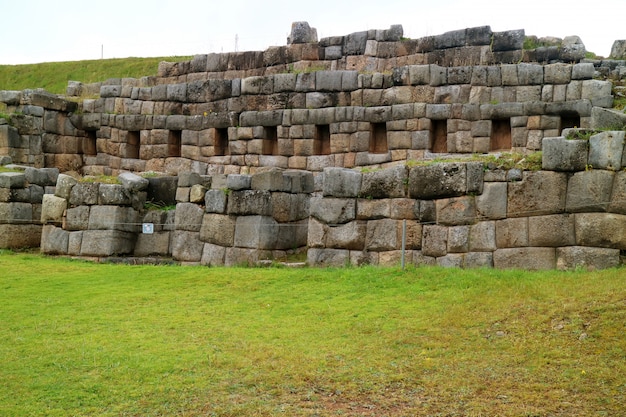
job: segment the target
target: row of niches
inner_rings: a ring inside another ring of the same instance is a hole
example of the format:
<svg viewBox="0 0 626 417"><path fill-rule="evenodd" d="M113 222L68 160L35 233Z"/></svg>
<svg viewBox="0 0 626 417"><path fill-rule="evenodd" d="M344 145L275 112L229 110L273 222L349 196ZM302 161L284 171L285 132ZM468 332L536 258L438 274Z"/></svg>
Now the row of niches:
<svg viewBox="0 0 626 417"><path fill-rule="evenodd" d="M246 157L253 155L280 156L285 158L281 168L311 169L296 159L290 162L290 157L307 157L325 155L350 154L352 158L344 162L344 166L362 166L422 157L427 153L485 153L500 151L530 152L540 150L543 138L559 136L564 128L581 127L581 118L577 115L565 116L526 116L488 120L469 121L458 119L430 119L426 118L375 123L367 122L348 122L283 126L268 126L213 128L198 130L176 130L160 129L128 131L104 126L98 131L87 131L87 137L83 139L82 153L89 157L86 165L112 165L110 158L133 159L147 161L162 158L181 158L213 164L246 165ZM61 153L48 147L47 152ZM274 159L272 163L282 164Z"/></svg>

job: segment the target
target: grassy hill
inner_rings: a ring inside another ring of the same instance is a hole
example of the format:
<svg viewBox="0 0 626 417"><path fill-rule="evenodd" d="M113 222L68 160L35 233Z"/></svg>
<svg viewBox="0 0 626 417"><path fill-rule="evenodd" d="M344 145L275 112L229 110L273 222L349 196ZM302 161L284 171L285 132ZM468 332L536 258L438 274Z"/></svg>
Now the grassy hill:
<svg viewBox="0 0 626 417"><path fill-rule="evenodd" d="M80 81L84 83L90 83L102 81L111 78L139 78L146 76L156 75L159 62L164 61L176 62L190 59L192 57L174 57L132 58L93 60L64 62L57 62L21 65L0 65L0 90L17 90L43 88L50 92L57 94L64 94L69 80Z"/></svg>

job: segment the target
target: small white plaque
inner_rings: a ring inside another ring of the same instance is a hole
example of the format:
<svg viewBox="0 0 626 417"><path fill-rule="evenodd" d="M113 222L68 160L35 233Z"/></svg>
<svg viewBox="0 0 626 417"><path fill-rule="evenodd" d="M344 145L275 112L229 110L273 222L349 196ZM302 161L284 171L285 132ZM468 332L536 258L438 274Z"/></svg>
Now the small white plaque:
<svg viewBox="0 0 626 417"><path fill-rule="evenodd" d="M142 227L143 233L144 234L153 234L154 232L154 224L152 223L143 223Z"/></svg>

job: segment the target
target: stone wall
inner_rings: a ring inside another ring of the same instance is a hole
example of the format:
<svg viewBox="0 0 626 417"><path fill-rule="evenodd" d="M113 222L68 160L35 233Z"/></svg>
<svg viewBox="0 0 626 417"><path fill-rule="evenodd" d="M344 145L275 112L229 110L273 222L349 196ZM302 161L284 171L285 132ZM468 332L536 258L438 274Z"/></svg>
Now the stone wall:
<svg viewBox="0 0 626 417"><path fill-rule="evenodd" d="M379 265L398 265L403 257L408 264L439 266L538 269L608 268L621 265L626 245L626 160L624 131L608 131L591 135L590 139L545 138L541 170L504 169L496 165L477 161L446 162L414 165L404 163L384 169L365 170L330 167L314 178L311 172L270 169L251 175L238 174L203 176L189 171L173 179L144 179L130 173L121 174L121 184L78 183L67 175L59 174L55 194L44 194L41 220L45 224L40 245L44 253L99 257L171 258L180 263L212 266L254 264L287 258L291 254L307 252L307 261L310 266ZM169 200L175 200L175 210L144 210L144 202L155 199L155 188L169 188ZM574 129L566 134L582 135L586 132ZM141 228L146 223L152 227L149 233Z"/></svg>
<svg viewBox="0 0 626 417"><path fill-rule="evenodd" d="M392 164L401 161L423 159L433 153L482 153L500 150L527 152L541 149L542 138L558 136L565 127L590 127L591 109L612 107L612 82L599 76L621 73L624 61L584 61L584 46L578 37L567 37L554 45L523 50L524 30L493 32L488 26L464 29L419 39L403 39L401 26L321 39L318 43L314 30L297 21L288 45L270 48L265 51L199 55L190 61L160 64L158 76L135 79L112 79L88 85L70 81L67 91L72 101L37 90L0 92L0 103L12 117L0 130L0 152L11 155L16 163L91 174L116 175L124 171L140 172L155 171L173 175L190 170L199 174L248 174L266 166L319 172L328 167L350 167Z"/></svg>
<svg viewBox="0 0 626 417"><path fill-rule="evenodd" d="M42 220L45 224L41 241L42 253L102 258L116 256L144 258L169 257L184 264L223 265L255 264L263 260L283 259L289 254L306 249L309 196L314 186L313 175L309 172L268 170L254 175L227 175L204 176L191 172L182 173L172 182L170 177L146 179L130 173L120 174L120 184L107 184L77 181L72 177L60 174L55 193L44 196ZM145 203L149 201L166 205L175 199L175 210L147 209Z"/></svg>
<svg viewBox="0 0 626 417"><path fill-rule="evenodd" d="M46 190L50 191L50 187L54 186L59 173L57 169L36 169L30 167L21 172L0 172L0 248L22 249L39 247L41 239L42 228L40 219L42 214L42 201Z"/></svg>

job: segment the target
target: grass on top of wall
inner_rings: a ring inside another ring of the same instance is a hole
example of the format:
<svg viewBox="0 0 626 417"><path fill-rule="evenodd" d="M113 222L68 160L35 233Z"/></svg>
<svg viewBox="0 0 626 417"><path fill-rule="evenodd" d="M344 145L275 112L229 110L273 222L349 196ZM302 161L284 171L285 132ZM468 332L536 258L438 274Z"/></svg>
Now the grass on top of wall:
<svg viewBox="0 0 626 417"><path fill-rule="evenodd" d="M57 416L418 416L620 416L626 401L626 340L626 283L623 269L589 272L466 270L435 268L347 268L343 269L223 268L99 264L3 251L0 260L0 415Z"/></svg>
<svg viewBox="0 0 626 417"><path fill-rule="evenodd" d="M19 90L41 88L56 94L65 94L68 81L79 81L85 83L101 82L111 78L140 78L146 76L153 76L157 74L159 62L164 61L177 62L191 59L191 57L177 57L135 58L109 59L44 63L20 65L0 65L0 90Z"/></svg>

